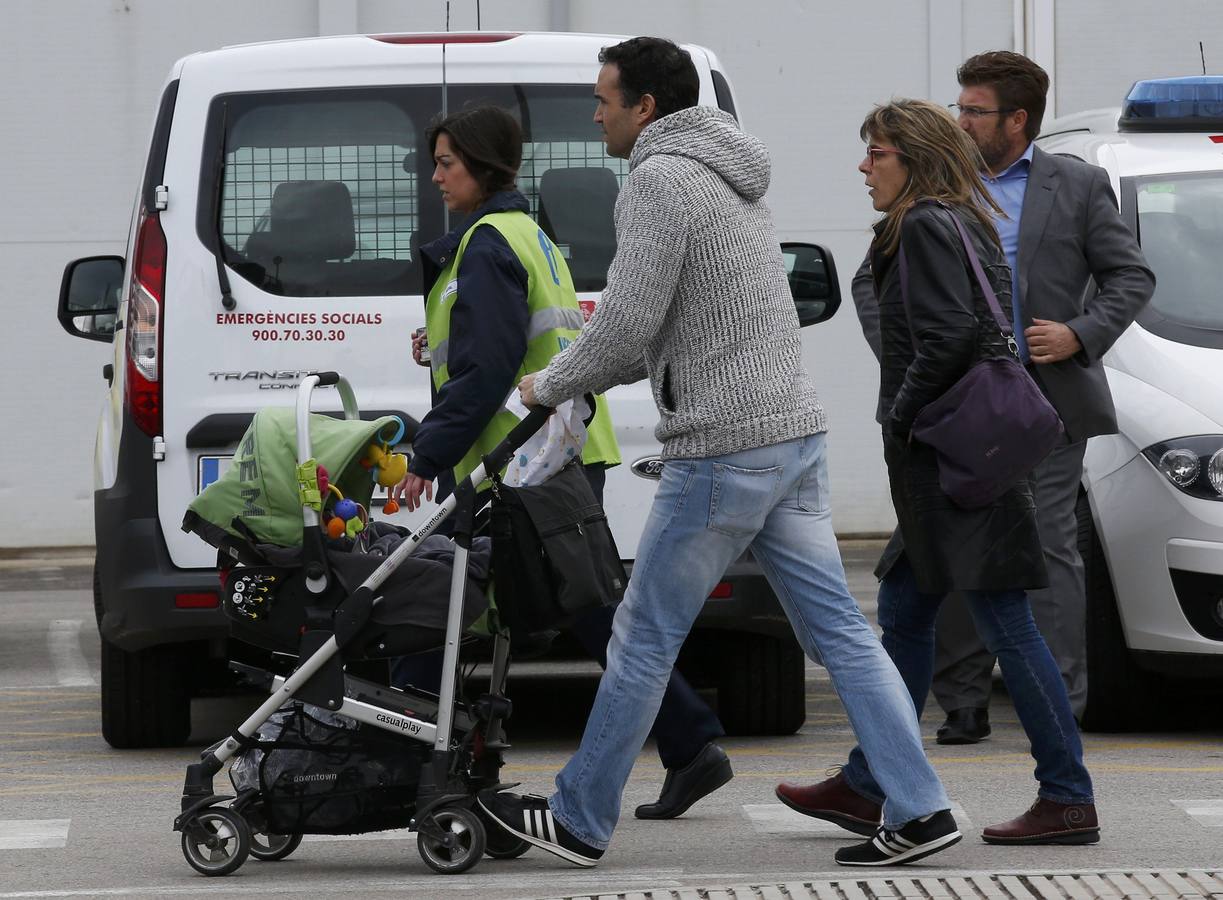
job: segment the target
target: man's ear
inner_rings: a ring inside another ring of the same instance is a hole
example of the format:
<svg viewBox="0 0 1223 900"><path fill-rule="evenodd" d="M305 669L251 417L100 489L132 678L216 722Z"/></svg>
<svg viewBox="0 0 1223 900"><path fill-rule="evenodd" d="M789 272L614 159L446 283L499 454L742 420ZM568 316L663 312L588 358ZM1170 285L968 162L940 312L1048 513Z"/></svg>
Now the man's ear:
<svg viewBox="0 0 1223 900"><path fill-rule="evenodd" d="M656 117L657 106L655 98L650 94L647 93L642 95L637 108L637 113L639 120L643 126L653 121Z"/></svg>
<svg viewBox="0 0 1223 900"><path fill-rule="evenodd" d="M1023 109L1019 109L1014 112L1013 123L1016 129L1020 132L1024 132L1026 129L1026 124L1028 117L1027 111Z"/></svg>

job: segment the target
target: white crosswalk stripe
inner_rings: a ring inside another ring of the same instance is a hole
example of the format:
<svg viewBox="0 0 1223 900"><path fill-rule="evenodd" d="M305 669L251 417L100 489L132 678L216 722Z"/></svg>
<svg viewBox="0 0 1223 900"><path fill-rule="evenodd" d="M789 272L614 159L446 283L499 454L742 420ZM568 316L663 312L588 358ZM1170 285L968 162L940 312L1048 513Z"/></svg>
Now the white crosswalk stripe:
<svg viewBox="0 0 1223 900"><path fill-rule="evenodd" d="M1223 827L1223 799L1199 799L1197 800L1175 800L1171 801L1173 805L1181 809L1198 823L1210 827Z"/></svg>
<svg viewBox="0 0 1223 900"><path fill-rule="evenodd" d="M63 849L67 843L71 819L39 819L37 820L0 820L0 850L53 849Z"/></svg>
<svg viewBox="0 0 1223 900"><path fill-rule="evenodd" d="M82 619L59 619L50 622L47 637L49 657L54 667L58 685L63 686L94 686L96 681L82 652L81 641Z"/></svg>
<svg viewBox="0 0 1223 900"><path fill-rule="evenodd" d="M779 803L770 804L744 804L742 808L746 817L757 833L767 834L798 833L849 835L849 832L830 822L805 816ZM959 830L963 833L972 828L972 822L959 803L952 801L951 811Z"/></svg>

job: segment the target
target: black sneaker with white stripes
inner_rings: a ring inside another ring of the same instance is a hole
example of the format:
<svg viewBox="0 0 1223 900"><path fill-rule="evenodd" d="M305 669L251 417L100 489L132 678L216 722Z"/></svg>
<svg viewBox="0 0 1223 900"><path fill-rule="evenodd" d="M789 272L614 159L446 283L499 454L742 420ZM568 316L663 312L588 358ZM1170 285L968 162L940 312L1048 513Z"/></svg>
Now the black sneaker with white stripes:
<svg viewBox="0 0 1223 900"><path fill-rule="evenodd" d="M912 820L894 832L882 826L869 841L838 850L835 855L836 863L849 866L886 866L907 864L929 856L951 846L961 840L961 835L949 810L943 810L918 819Z"/></svg>
<svg viewBox="0 0 1223 900"><path fill-rule="evenodd" d="M531 844L582 867L594 867L605 851L590 846L572 835L554 819L546 798L536 795L516 795L512 793L485 791L478 795L478 801L486 813L508 831Z"/></svg>

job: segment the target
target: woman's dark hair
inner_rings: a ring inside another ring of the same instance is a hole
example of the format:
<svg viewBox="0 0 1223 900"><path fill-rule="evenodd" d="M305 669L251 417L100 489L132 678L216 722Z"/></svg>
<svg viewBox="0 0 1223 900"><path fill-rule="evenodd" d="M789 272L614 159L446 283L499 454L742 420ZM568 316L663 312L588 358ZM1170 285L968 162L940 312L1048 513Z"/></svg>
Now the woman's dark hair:
<svg viewBox="0 0 1223 900"><path fill-rule="evenodd" d="M614 64L618 67L620 90L624 106L636 105L644 94L653 95L656 105L656 119L697 105L699 94L699 79L690 54L669 40L652 37L637 37L600 50L598 61L602 64Z"/></svg>
<svg viewBox="0 0 1223 900"><path fill-rule="evenodd" d="M1025 135L1029 141L1035 140L1042 123L1050 81L1044 69L1026 56L1010 51L989 51L970 57L957 69L957 80L962 87L989 87L995 91L1000 108L1008 110L1026 110Z"/></svg>
<svg viewBox="0 0 1223 900"><path fill-rule="evenodd" d="M513 189L522 158L523 142L522 129L515 117L500 107L485 105L462 109L432 123L425 132L431 159L435 153L439 134L446 134L454 151L487 197L499 191Z"/></svg>

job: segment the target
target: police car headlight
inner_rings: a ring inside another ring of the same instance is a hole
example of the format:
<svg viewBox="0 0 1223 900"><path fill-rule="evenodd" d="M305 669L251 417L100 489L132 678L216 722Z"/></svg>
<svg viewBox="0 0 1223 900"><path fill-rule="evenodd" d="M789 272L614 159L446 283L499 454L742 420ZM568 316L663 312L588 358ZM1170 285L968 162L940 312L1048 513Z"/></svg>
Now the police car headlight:
<svg viewBox="0 0 1223 900"><path fill-rule="evenodd" d="M1198 478L1200 470L1200 463L1197 455L1186 449L1174 449L1165 452L1160 458L1158 465L1160 470L1172 483L1181 488L1189 487Z"/></svg>
<svg viewBox="0 0 1223 900"><path fill-rule="evenodd" d="M1211 485L1220 496L1223 496L1223 449L1220 449L1211 456L1207 469L1207 477Z"/></svg>
<svg viewBox="0 0 1223 900"><path fill-rule="evenodd" d="M1142 453L1171 484L1186 494L1203 499L1223 500L1223 435L1202 435L1175 439L1155 444L1145 449Z"/></svg>

